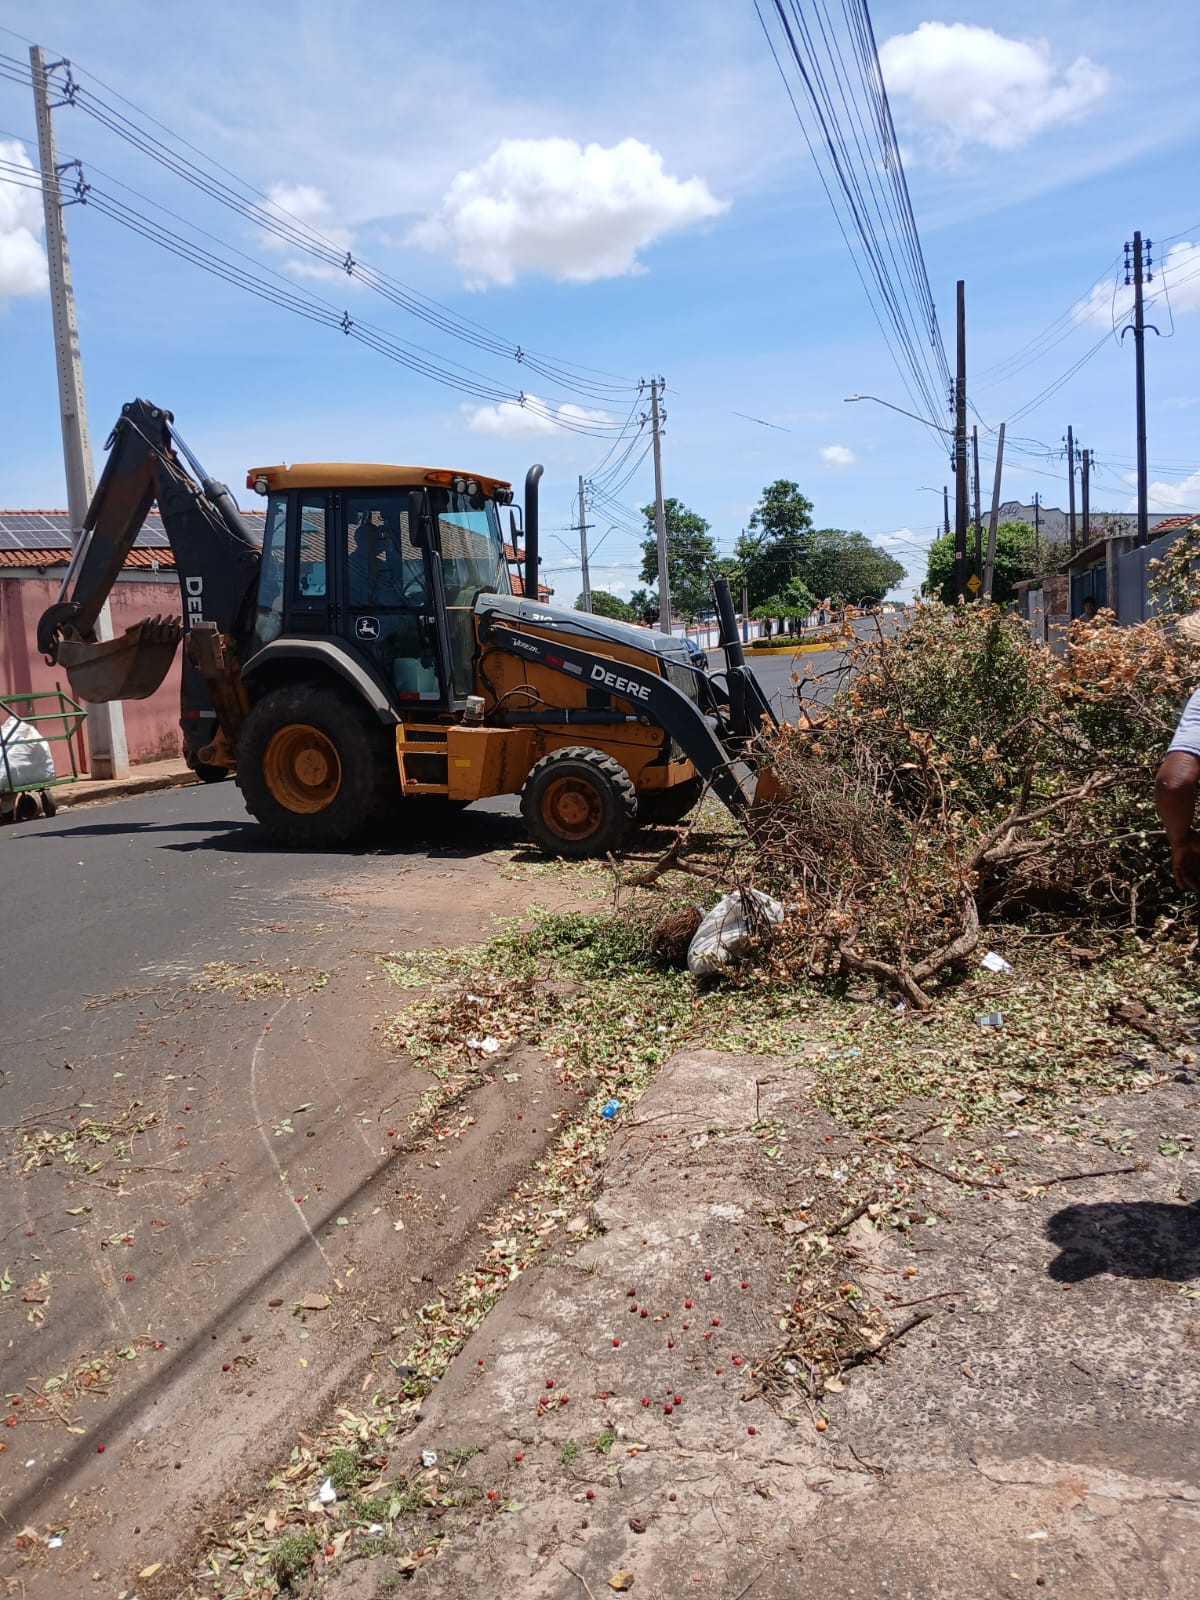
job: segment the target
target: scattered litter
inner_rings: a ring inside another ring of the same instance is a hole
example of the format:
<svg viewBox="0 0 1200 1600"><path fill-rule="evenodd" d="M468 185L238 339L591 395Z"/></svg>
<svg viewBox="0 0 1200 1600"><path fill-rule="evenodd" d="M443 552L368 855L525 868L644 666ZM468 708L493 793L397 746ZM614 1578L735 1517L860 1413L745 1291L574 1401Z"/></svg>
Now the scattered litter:
<svg viewBox="0 0 1200 1600"><path fill-rule="evenodd" d="M484 1055L490 1055L496 1053L500 1048L500 1041L491 1035L482 1039L470 1038L466 1041L467 1048Z"/></svg>
<svg viewBox="0 0 1200 1600"><path fill-rule="evenodd" d="M981 1016L977 1018L977 1024L982 1027L988 1027L999 1028L1003 1026L1004 1018L1002 1012L993 1012Z"/></svg>
<svg viewBox="0 0 1200 1600"><path fill-rule="evenodd" d="M739 962L748 954L752 942L783 922L786 914L783 904L760 891L751 889L737 891L724 897L707 913L689 946L687 960L689 970L696 976L712 975L727 966Z"/></svg>
<svg viewBox="0 0 1200 1600"><path fill-rule="evenodd" d="M603 1107L600 1114L605 1120L612 1120L615 1116L621 1105L620 1101L616 1099L610 1099Z"/></svg>
<svg viewBox="0 0 1200 1600"><path fill-rule="evenodd" d="M784 1362L783 1369L786 1375L791 1376L796 1375L799 1369L795 1362L789 1360Z"/></svg>
<svg viewBox="0 0 1200 1600"><path fill-rule="evenodd" d="M337 1499L337 1495L330 1478L327 1477L321 1485L318 1492L318 1500L323 1505L329 1505L335 1503Z"/></svg>
<svg viewBox="0 0 1200 1600"><path fill-rule="evenodd" d="M47 1549L57 1549L62 1547L63 1543L62 1537L56 1535L47 1539Z"/></svg>
<svg viewBox="0 0 1200 1600"><path fill-rule="evenodd" d="M618 1591L625 1591L631 1589L634 1583L635 1575L632 1569L620 1568L608 1580L609 1587Z"/></svg>
<svg viewBox="0 0 1200 1600"><path fill-rule="evenodd" d="M892 1009L894 1014L900 1015L906 1012L907 1006L905 1002L901 1001L892 1007Z"/></svg>
<svg viewBox="0 0 1200 1600"><path fill-rule="evenodd" d="M438 1455L436 1451L432 1450L424 1450L421 1457L423 1469L431 1469L437 1466L438 1462Z"/></svg>
<svg viewBox="0 0 1200 1600"><path fill-rule="evenodd" d="M997 974L1010 972L1013 970L1012 965L997 953L989 950L981 959L980 965L987 970Z"/></svg>
<svg viewBox="0 0 1200 1600"><path fill-rule="evenodd" d="M1039 1541L1046 1540L1049 1536L1047 1532L1043 1530L1038 1530L1025 1535L1027 1541Z"/></svg>
<svg viewBox="0 0 1200 1600"><path fill-rule="evenodd" d="M384 1534L385 1528L383 1524L379 1523L371 1523L367 1529L368 1536L379 1536Z"/></svg>

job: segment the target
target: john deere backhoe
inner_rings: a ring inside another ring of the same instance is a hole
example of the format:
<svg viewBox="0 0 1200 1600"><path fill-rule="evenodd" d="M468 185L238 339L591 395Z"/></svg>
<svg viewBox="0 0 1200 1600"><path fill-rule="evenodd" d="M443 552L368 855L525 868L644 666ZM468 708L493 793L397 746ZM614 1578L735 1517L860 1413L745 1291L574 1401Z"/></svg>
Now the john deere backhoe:
<svg viewBox="0 0 1200 1600"><path fill-rule="evenodd" d="M284 844L319 848L348 842L416 796L463 804L493 795L518 794L531 838L550 853L577 857L614 850L637 821L675 821L692 807L706 782L735 813L750 805L754 751L772 711L741 658L728 588L716 586L729 669L710 677L676 639L537 601L539 465L526 476L524 597L513 595L500 517L514 493L505 481L447 470L371 464L302 464L252 469L246 485L267 498L261 547L225 486L208 477L175 430L171 413L139 399L124 407L59 599L38 622L38 648L64 668L77 697L94 702L146 697L161 684L183 639L181 724L186 758L204 780L235 774L250 812ZM148 618L115 641L97 642L94 624L153 502L158 506L178 570L183 616Z"/></svg>

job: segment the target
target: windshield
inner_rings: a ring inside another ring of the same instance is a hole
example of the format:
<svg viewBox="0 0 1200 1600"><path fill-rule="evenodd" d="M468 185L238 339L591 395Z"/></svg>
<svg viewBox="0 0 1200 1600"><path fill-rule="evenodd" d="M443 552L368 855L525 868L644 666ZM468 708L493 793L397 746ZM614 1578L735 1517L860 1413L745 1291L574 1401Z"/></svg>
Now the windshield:
<svg viewBox="0 0 1200 1600"><path fill-rule="evenodd" d="M448 493L435 499L447 605L471 605L480 591L510 593L511 588L497 507L491 499L473 506L468 496Z"/></svg>
<svg viewBox="0 0 1200 1600"><path fill-rule="evenodd" d="M497 506L491 499L472 504L470 497L450 491L430 497L438 526L438 543L441 556L454 691L459 697L475 691L474 675L475 637L473 605L480 592L511 594L511 586Z"/></svg>

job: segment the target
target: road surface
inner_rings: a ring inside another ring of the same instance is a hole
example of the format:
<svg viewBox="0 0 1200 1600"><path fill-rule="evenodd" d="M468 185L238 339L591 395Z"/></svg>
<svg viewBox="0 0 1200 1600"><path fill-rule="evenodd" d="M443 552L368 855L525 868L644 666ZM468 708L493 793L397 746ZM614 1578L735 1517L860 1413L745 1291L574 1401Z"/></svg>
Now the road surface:
<svg viewBox="0 0 1200 1600"><path fill-rule="evenodd" d="M484 1079L467 1093L459 1149L444 1151L421 1104L439 1086L381 1034L401 1003L382 975L378 954L479 940L496 917L526 914L531 904L578 904L588 888L577 876L550 874L524 848L515 798L473 806L443 827L360 849L308 854L275 848L230 783L168 790L0 829L6 935L0 1001L0 1322L9 1405L0 1463L0 1511L9 1527L66 1527L53 1568L32 1568L0 1549L0 1579L12 1574L30 1600L86 1591L117 1592L179 1537L182 1505L202 1507L270 1466L296 1420L328 1403L404 1306L418 1306L466 1260L480 1221L542 1150L575 1092L533 1059L514 1083ZM755 672L784 715L795 715L793 672L836 666L834 653L755 661ZM353 1281L356 1290L303 1330L291 1308ZM454 1163L453 1183L439 1170L442 1152Z"/></svg>

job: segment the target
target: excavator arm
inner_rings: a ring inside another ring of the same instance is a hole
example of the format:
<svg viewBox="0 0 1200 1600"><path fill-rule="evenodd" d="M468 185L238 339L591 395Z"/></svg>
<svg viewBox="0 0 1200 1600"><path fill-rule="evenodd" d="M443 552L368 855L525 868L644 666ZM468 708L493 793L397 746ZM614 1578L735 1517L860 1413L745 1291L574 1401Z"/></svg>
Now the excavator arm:
<svg viewBox="0 0 1200 1600"><path fill-rule="evenodd" d="M148 697L162 684L183 635L203 622L239 649L248 635L261 554L227 487L206 474L174 430L172 414L141 399L126 404L108 442L109 453L56 604L42 614L37 633L39 650L65 670L76 697L94 703ZM155 501L176 561L182 615L149 617L112 641L98 641L95 632L98 616ZM208 684L188 653L185 658L181 691L181 717L186 752L194 756L212 737L216 717Z"/></svg>

